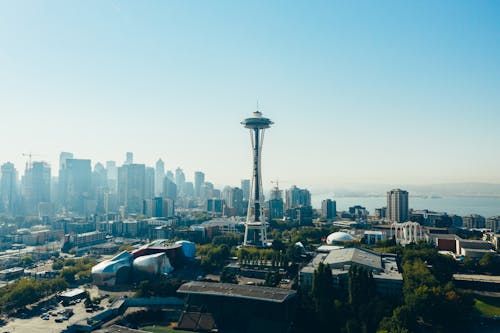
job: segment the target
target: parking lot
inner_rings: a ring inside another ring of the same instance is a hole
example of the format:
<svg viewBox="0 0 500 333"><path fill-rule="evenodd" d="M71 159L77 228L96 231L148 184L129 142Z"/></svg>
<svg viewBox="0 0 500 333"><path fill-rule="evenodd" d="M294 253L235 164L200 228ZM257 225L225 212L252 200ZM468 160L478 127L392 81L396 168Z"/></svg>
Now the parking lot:
<svg viewBox="0 0 500 333"><path fill-rule="evenodd" d="M87 313L84 304L83 300L74 305L70 305L65 307L54 301L46 303L29 313L28 318L10 318L6 325L0 328L0 332L19 332L38 333L47 332L51 333L60 332L67 328L67 326L92 315L96 313ZM71 309L74 314L66 320L62 320L62 322L56 322L56 319L61 320L64 315L62 312L65 309ZM97 288L87 289L92 297L98 297L98 292ZM105 308L108 303L106 298L101 301L101 306ZM43 316L49 312L53 312L53 315ZM42 319L42 316L46 317L48 319Z"/></svg>

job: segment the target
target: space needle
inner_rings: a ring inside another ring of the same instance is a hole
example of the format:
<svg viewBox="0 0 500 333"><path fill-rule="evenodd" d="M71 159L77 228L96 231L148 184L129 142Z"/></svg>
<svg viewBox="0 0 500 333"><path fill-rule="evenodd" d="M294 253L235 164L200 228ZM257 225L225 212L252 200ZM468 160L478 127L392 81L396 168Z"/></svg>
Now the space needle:
<svg viewBox="0 0 500 333"><path fill-rule="evenodd" d="M266 246L267 241L266 232L266 223L264 213L264 208L261 171L261 153L265 129L269 128L273 123L270 119L263 117L262 113L258 110L253 113L252 117L245 119L241 123L244 127L249 129L251 138L253 157L253 176L252 178L247 217L245 225L244 246L255 246L262 247Z"/></svg>

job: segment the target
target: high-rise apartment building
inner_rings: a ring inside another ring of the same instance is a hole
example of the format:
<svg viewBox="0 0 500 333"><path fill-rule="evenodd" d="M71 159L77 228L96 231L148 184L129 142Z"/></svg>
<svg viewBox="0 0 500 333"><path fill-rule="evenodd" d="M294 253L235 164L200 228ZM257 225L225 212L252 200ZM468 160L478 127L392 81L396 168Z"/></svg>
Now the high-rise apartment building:
<svg viewBox="0 0 500 333"><path fill-rule="evenodd" d="M149 217L174 217L174 201L170 199L165 199L161 197L156 197L152 199L144 199L144 209L143 214Z"/></svg>
<svg viewBox="0 0 500 333"><path fill-rule="evenodd" d="M490 229L492 232L497 233L500 231L500 216L491 216L493 217L489 217L486 221L486 225L485 223L486 228Z"/></svg>
<svg viewBox="0 0 500 333"><path fill-rule="evenodd" d="M270 192L270 197L268 202L269 216L270 219L282 219L284 216L284 204L282 192L279 188L277 182L276 185Z"/></svg>
<svg viewBox="0 0 500 333"><path fill-rule="evenodd" d="M387 208L386 213L387 219L393 222L405 222L409 220L408 192L404 190L398 189L393 189L387 193Z"/></svg>
<svg viewBox="0 0 500 333"><path fill-rule="evenodd" d="M310 192L306 189L301 189L294 185L290 188L290 189L286 190L286 199L285 203L286 205L286 209L290 209L299 207L304 206L311 206L311 197Z"/></svg>
<svg viewBox="0 0 500 333"><path fill-rule="evenodd" d="M243 203L243 192L240 188L236 187L233 187L229 192L229 196L226 205L233 210L233 215L237 215L238 216L242 214L244 210Z"/></svg>
<svg viewBox="0 0 500 333"><path fill-rule="evenodd" d="M462 217L463 221L463 227L471 229L481 229L486 227L486 218L478 214L471 214Z"/></svg>
<svg viewBox="0 0 500 333"><path fill-rule="evenodd" d="M326 199L322 201L322 217L329 219L335 218L337 213L336 206L336 201L330 199Z"/></svg>
<svg viewBox="0 0 500 333"><path fill-rule="evenodd" d="M9 214L14 214L16 211L16 207L18 199L18 175L17 171L12 163L8 162L1 166L0 193L0 211Z"/></svg>
<svg viewBox="0 0 500 333"><path fill-rule="evenodd" d="M270 220L275 219L282 219L284 216L284 203L282 198L273 198L275 199L270 199L268 202L269 214L269 218Z"/></svg>

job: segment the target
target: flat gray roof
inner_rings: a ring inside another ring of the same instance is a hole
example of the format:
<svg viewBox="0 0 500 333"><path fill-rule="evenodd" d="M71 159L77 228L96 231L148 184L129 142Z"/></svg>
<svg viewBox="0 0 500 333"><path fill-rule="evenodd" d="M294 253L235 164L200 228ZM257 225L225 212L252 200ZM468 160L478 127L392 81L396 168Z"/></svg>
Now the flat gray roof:
<svg viewBox="0 0 500 333"><path fill-rule="evenodd" d="M113 333L117 332L124 333L147 333L147 331L135 329L130 328L118 325L115 324L104 329L100 329L94 332L102 333L106 332L109 333Z"/></svg>
<svg viewBox="0 0 500 333"><path fill-rule="evenodd" d="M180 286L177 292L181 293L229 297L249 299L280 303L281 303L295 296L297 292L290 290L276 288L257 286L238 285L234 284L191 281Z"/></svg>
<svg viewBox="0 0 500 333"><path fill-rule="evenodd" d="M496 283L500 283L500 276L481 275L475 274L453 274L453 280L464 281L483 282Z"/></svg>
<svg viewBox="0 0 500 333"><path fill-rule="evenodd" d="M381 255L364 249L356 248L344 248L330 251L326 258L325 257L324 263L335 267L353 262L361 265L373 268L379 270L383 270L382 264L382 260Z"/></svg>
<svg viewBox="0 0 500 333"><path fill-rule="evenodd" d="M70 297L68 298L74 297L81 294L85 292L83 289L78 288L68 291L61 294L61 297Z"/></svg>

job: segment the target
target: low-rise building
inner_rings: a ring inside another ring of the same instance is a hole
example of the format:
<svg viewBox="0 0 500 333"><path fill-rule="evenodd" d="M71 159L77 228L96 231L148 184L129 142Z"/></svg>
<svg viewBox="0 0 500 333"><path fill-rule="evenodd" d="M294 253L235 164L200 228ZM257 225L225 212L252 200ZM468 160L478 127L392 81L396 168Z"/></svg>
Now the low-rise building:
<svg viewBox="0 0 500 333"><path fill-rule="evenodd" d="M86 233L66 235L65 238L65 243L67 242L71 243L73 247L85 247L93 245L102 243L106 241L106 235L99 231L93 231L91 232L86 232Z"/></svg>
<svg viewBox="0 0 500 333"><path fill-rule="evenodd" d="M222 332L267 332L284 333L290 331L290 327L294 319L297 305L297 295L296 291L278 288L221 283L199 282L194 281L183 284L176 292L187 295L187 305L179 320L178 328L186 330L211 332L215 329Z"/></svg>
<svg viewBox="0 0 500 333"><path fill-rule="evenodd" d="M385 235L386 234L381 231L380 231L366 230L368 231L364 231L363 239L365 240L366 244L376 244L376 243L386 239Z"/></svg>
<svg viewBox="0 0 500 333"><path fill-rule="evenodd" d="M316 255L310 263L300 270L299 275L299 284L301 288L308 289L312 288L313 275L320 263L326 264L330 267L332 275L332 282L335 288L342 291L347 292L349 270L351 266L357 266L362 267L372 272L378 293L384 295L401 295L403 280L398 268L395 255L380 254L369 250L355 247L347 248L335 249L327 253L320 253Z"/></svg>
<svg viewBox="0 0 500 333"><path fill-rule="evenodd" d="M77 288L65 292L59 295L59 298L63 303L65 305L69 304L72 301L79 299L84 299L86 296L86 291L83 289Z"/></svg>
<svg viewBox="0 0 500 333"><path fill-rule="evenodd" d="M454 234L430 234L430 239L440 251L447 251L451 252L456 256L481 257L485 254L493 251L493 244L487 241L481 240L472 240L464 239Z"/></svg>
<svg viewBox="0 0 500 333"><path fill-rule="evenodd" d="M500 231L500 216L495 216L488 218L486 221L486 228L491 230L494 233L496 233Z"/></svg>
<svg viewBox="0 0 500 333"><path fill-rule="evenodd" d="M12 267L14 268L10 268L0 271L0 280L7 281L16 279L24 275L24 269L21 267Z"/></svg>
<svg viewBox="0 0 500 333"><path fill-rule="evenodd" d="M463 227L470 229L478 229L485 228L486 221L484 217L480 215L476 214L473 214L465 216L462 217L462 221Z"/></svg>

